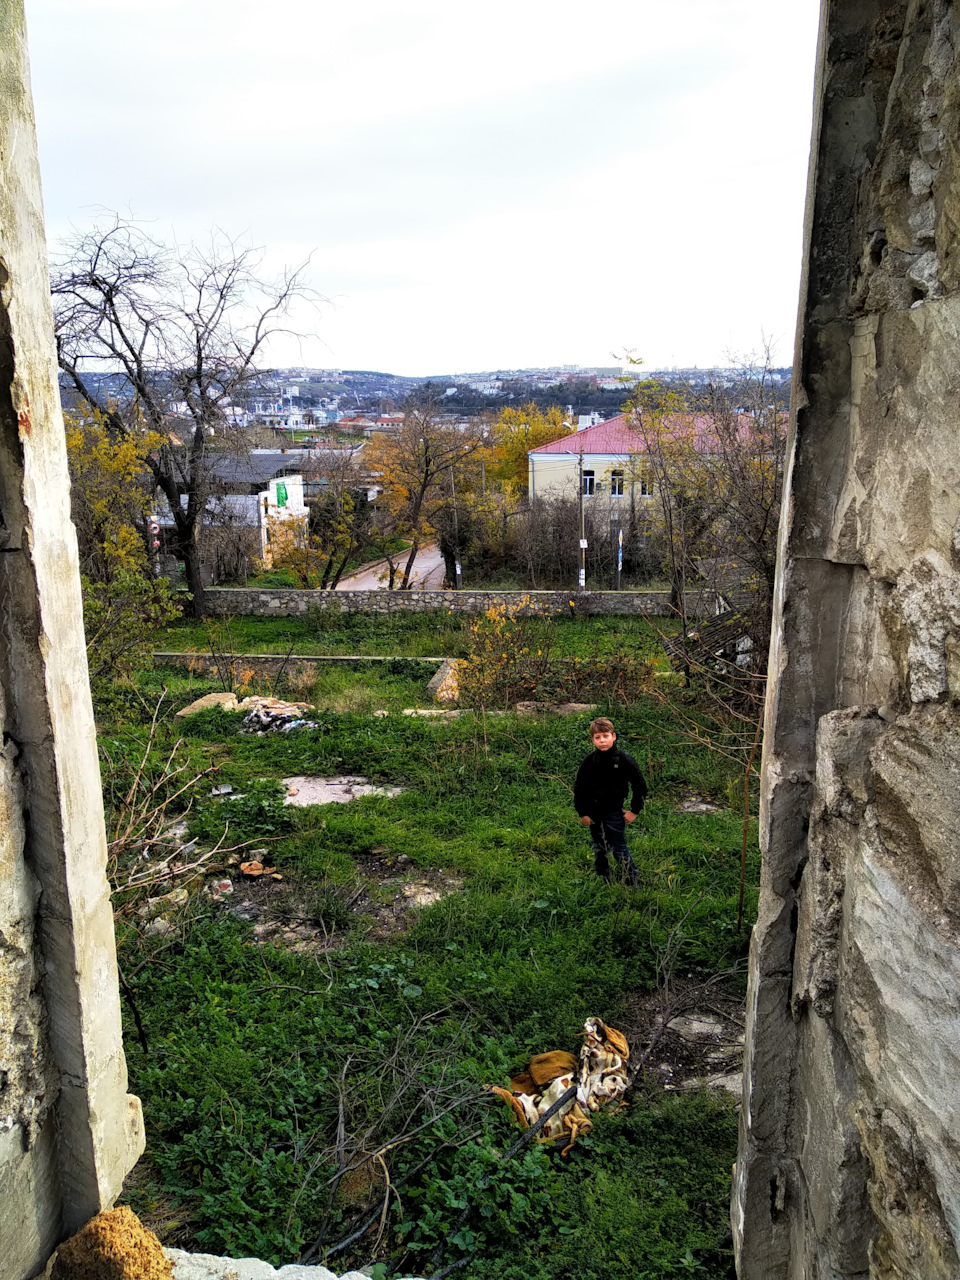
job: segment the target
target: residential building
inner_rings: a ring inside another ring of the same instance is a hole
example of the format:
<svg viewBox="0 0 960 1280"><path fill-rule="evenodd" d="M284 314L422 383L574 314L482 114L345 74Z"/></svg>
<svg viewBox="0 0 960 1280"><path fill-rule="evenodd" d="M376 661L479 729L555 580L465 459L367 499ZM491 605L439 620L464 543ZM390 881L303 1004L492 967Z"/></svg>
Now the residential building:
<svg viewBox="0 0 960 1280"><path fill-rule="evenodd" d="M309 470L323 451L296 450L292 451L254 450L247 454L208 454L208 486L200 537L201 572L205 585L211 585L225 576L232 576L257 557L268 568L272 563L272 549L278 530L293 521L306 530L307 512L303 471ZM175 525L167 502L159 497L155 513L160 569L176 580L178 574ZM188 498L185 492L180 501L185 506Z"/></svg>
<svg viewBox="0 0 960 1280"><path fill-rule="evenodd" d="M528 453L528 492L531 500L575 494L582 489L583 496L591 498L601 494L611 499L652 497L653 486L642 465L642 456L647 451L643 436L630 426L624 414L612 419L586 426L574 434L540 446Z"/></svg>

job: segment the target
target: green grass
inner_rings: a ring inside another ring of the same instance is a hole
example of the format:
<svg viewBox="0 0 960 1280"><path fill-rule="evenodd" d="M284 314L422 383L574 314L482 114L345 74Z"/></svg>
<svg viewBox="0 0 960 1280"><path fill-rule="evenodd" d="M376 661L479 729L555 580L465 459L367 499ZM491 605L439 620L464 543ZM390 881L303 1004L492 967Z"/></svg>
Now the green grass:
<svg viewBox="0 0 960 1280"><path fill-rule="evenodd" d="M342 614L328 606L304 617L286 618L235 617L216 621L183 620L159 633L155 647L157 651L209 651L212 641L220 651L259 653L285 653L293 647L293 654L314 655L428 656L463 657L469 652L469 619L443 611L382 615L362 613ZM650 619L638 617L599 617L543 619L536 624L537 631L550 638L558 655L588 656L615 652L620 646L629 646L639 657L660 655L658 639L661 630L671 634L677 628L673 619Z"/></svg>
<svg viewBox="0 0 960 1280"><path fill-rule="evenodd" d="M616 715L621 744L636 756L651 785L651 798L630 839L643 882L639 892L602 884L592 873L588 842L571 809L572 778L588 743L585 717L556 720L469 716L433 724L394 713L377 720L359 708L321 711L318 731L259 739L238 734L240 717L214 710L181 723L163 718L153 755L163 759L178 735L194 767L211 762L242 797L226 803L209 798L210 777L200 783L189 820L202 848L211 846L229 817L229 843L269 841L270 861L339 939L324 956L255 944L251 926L197 895L174 937L147 938L124 916L119 925L120 959L149 1036L148 1054L127 1026L131 1086L144 1100L152 1178L140 1194L180 1205L198 1249L290 1263L323 1232L326 1247L355 1231L364 1217L351 1201L328 1194L338 1128L367 1150L398 1141L386 1156L397 1192L380 1245L370 1237L330 1258L337 1271L381 1257L409 1274L429 1275L476 1251L460 1274L469 1280L634 1280L646 1276L731 1276L725 1214L737 1121L730 1105L702 1095L669 1097L645 1090L627 1112L602 1119L565 1160L541 1146L503 1164L498 1157L516 1137L504 1107L479 1091L482 1083L500 1083L532 1053L575 1046L584 1017L597 1014L616 1026L630 992L651 990L666 953L675 951L678 974L712 975L744 958L748 932L735 928L741 820L734 812L689 816L674 807L687 790L723 797L735 778L720 755L685 744L686 729L652 701ZM464 888L419 912L408 931L378 941L372 919L345 906L365 862L373 856L396 867L456 874ZM278 779L296 774L356 773L409 788L396 799L369 798L320 810L283 808ZM103 727L112 800L146 740L145 713L131 696L124 726ZM441 1103L463 1089L472 1095L461 1109L443 1117ZM747 919L752 919L759 859L751 853ZM179 687L170 696L168 716L190 691Z"/></svg>
<svg viewBox="0 0 960 1280"><path fill-rule="evenodd" d="M389 662L324 665L255 678L236 693L238 697L248 693L305 701L323 711L368 713L381 710L399 713L402 709L435 705L427 693L427 684L437 670L437 665L410 658L400 658ZM139 672L133 685L114 689L109 699L108 716L121 719L142 718L147 706L162 698L166 707L174 712L208 693L222 691L223 686L212 676L179 667L158 665L150 669Z"/></svg>

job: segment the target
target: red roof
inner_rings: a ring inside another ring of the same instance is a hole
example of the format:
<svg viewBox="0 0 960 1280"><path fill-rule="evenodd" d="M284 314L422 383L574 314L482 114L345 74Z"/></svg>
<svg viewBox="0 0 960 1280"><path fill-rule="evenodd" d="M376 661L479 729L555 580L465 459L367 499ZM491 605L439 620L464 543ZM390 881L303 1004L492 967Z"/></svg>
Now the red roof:
<svg viewBox="0 0 960 1280"><path fill-rule="evenodd" d="M623 414L609 420L528 451L533 454L605 454L622 455L650 452L642 429L628 425L633 415ZM698 452L705 454L715 453L719 449L713 420L707 415L676 413L650 422L651 440L655 442L674 440L678 443L692 446ZM753 422L749 415L739 414L738 419L738 432L748 429Z"/></svg>
<svg viewBox="0 0 960 1280"><path fill-rule="evenodd" d="M628 426L624 415L620 415L605 422L600 423L531 450L533 454L625 454L645 451L646 447L642 436Z"/></svg>

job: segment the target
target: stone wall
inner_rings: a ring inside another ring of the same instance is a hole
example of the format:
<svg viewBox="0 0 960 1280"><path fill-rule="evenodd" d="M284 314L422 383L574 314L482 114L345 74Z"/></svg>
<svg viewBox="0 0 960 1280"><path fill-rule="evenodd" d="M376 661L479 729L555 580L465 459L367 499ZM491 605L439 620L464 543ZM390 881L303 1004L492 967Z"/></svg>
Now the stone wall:
<svg viewBox="0 0 960 1280"><path fill-rule="evenodd" d="M112 915L105 873L106 854L99 772L83 635L76 540L70 520L66 456L57 385L32 107L28 86L23 11L19 0L0 5L0 585L0 1181L0 1275L9 1280L37 1275L55 1244L112 1201L143 1145L139 1102L126 1094Z"/></svg>
<svg viewBox="0 0 960 1280"><path fill-rule="evenodd" d="M358 591L236 588L215 588L204 592L205 611L212 615L289 616L306 613L310 610L335 606L343 612L374 612L378 613L446 611L465 614L480 614L496 604L517 608L521 614L633 616L637 615L670 616L669 592L569 591L517 591L423 590L401 591L375 590ZM699 593L687 593L685 604L687 618L713 617L717 610L717 594L710 589Z"/></svg>
<svg viewBox="0 0 960 1280"><path fill-rule="evenodd" d="M960 12L946 0L826 0L823 6L803 290L794 374L794 415L771 656L761 821L764 859L759 917L752 943L748 1014L748 1068L733 1203L733 1223L742 1280L782 1280L795 1277L942 1280L960 1275L960 414Z"/></svg>

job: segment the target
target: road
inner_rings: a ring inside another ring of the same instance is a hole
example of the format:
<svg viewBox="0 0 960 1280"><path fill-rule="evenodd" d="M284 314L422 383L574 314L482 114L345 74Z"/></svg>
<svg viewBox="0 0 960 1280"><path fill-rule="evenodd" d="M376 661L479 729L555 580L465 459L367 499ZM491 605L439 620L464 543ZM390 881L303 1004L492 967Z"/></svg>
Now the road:
<svg viewBox="0 0 960 1280"><path fill-rule="evenodd" d="M414 565L412 587L424 589L442 589L444 578L444 566L442 557L435 542L422 545ZM337 590L363 590L386 589L388 570L386 559L367 565L348 577L344 577L338 585ZM395 558L394 563L400 566L400 574L408 552L404 552Z"/></svg>

